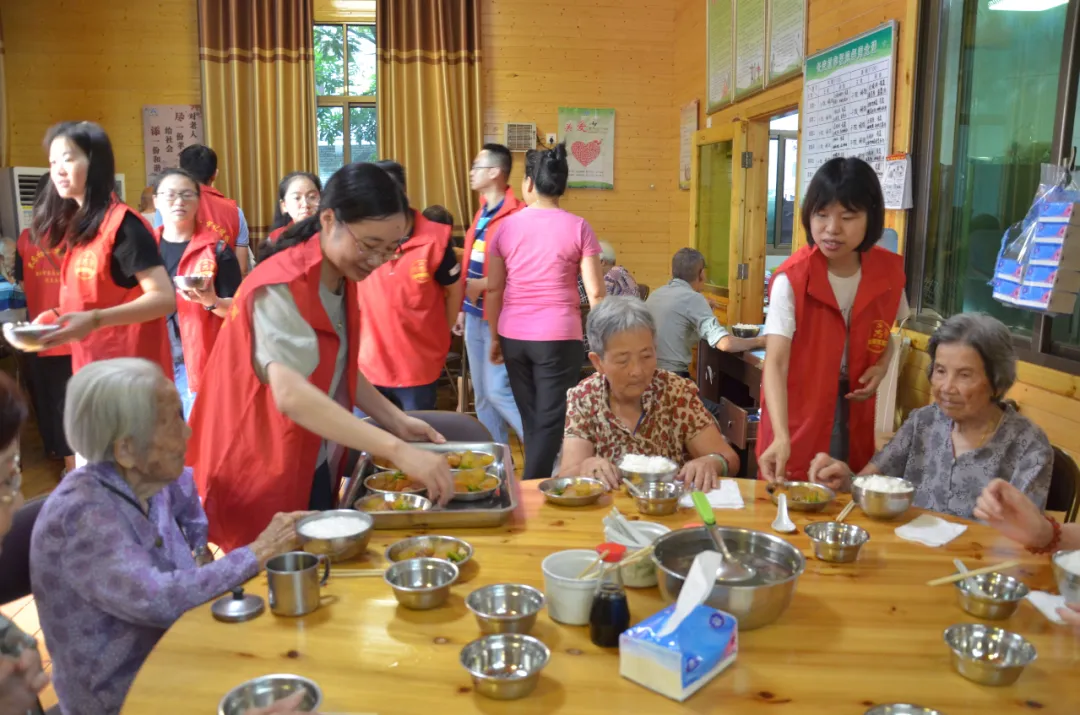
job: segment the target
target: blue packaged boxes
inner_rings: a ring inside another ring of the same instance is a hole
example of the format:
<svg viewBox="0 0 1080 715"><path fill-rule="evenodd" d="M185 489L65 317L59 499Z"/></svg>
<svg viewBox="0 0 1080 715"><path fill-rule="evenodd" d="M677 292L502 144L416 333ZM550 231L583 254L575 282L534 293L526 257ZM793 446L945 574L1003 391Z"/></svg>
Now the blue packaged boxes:
<svg viewBox="0 0 1080 715"><path fill-rule="evenodd" d="M730 614L699 604L671 634L661 637L657 635L676 608L672 605L651 616L620 635L620 675L677 701L682 702L734 662L738 649L738 635L737 620Z"/></svg>
<svg viewBox="0 0 1080 715"><path fill-rule="evenodd" d="M1080 203L1062 202L1048 202L1039 204L1037 219L1020 255L1010 257L1000 256L996 266L993 282L993 297L1000 302L1050 313L1072 313L1080 295Z"/></svg>

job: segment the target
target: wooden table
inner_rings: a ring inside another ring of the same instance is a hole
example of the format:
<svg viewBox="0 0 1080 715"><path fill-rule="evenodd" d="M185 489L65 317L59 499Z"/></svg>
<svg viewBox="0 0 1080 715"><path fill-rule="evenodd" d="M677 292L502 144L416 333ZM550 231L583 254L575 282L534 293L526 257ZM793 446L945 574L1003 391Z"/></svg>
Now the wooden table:
<svg viewBox="0 0 1080 715"><path fill-rule="evenodd" d="M802 526L828 516L793 514L800 531L790 538L809 558L791 607L776 623L741 635L737 662L682 705L619 677L617 651L593 647L586 627L559 626L543 612L533 632L553 653L536 692L522 701L496 702L476 695L458 658L461 647L478 636L476 623L463 604L466 594L484 584L511 581L543 587L540 560L557 549L593 547L602 540L601 520L614 501L627 515L637 512L626 495L605 496L597 506L574 509L546 505L532 482L522 486L522 506L504 528L456 531L475 546L475 560L466 566L447 607L419 613L398 607L389 588L378 578L331 579L323 594L333 601L306 618L288 619L267 614L247 623L225 625L212 620L208 604L186 614L163 638L138 675L122 712L127 714L212 713L225 691L249 678L276 672L293 672L315 679L324 690L324 712L384 714L681 713L861 714L874 703L917 702L949 714L1080 713L1080 639L1071 629L1051 624L1026 601L1004 625L1033 641L1039 657L1012 687L981 687L953 673L941 632L951 624L978 621L958 608L953 586L927 588L925 581L954 572L951 560L959 555L973 567L1015 557L1022 558L1021 577L1035 589L1053 586L1047 558L1030 556L986 527L975 524L943 549L901 541L892 533L897 523L871 522L856 509L849 519L869 529L872 537L854 565L831 565L815 560ZM747 509L717 511L719 523L766 530L776 512L759 483L740 481ZM629 591L634 622L655 612L663 606L657 589ZM384 548L407 533L376 531L364 564L381 563ZM656 520L675 528L696 518L691 511ZM260 575L248 587L266 596L266 578Z"/></svg>

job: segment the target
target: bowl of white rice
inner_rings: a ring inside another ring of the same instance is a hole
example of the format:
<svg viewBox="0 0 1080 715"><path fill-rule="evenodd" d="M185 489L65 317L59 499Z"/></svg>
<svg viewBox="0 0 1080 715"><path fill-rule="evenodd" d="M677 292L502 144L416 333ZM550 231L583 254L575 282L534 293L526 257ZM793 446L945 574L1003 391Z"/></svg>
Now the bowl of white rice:
<svg viewBox="0 0 1080 715"><path fill-rule="evenodd" d="M758 336L761 330L761 326L752 324L739 323L731 326L731 332L735 337L742 338L753 338Z"/></svg>
<svg viewBox="0 0 1080 715"><path fill-rule="evenodd" d="M888 520L897 518L903 514L911 507L915 493L914 484L906 479L882 475L856 476L852 482L852 493L854 499L862 511L873 519Z"/></svg>
<svg viewBox="0 0 1080 715"><path fill-rule="evenodd" d="M321 512L302 518L296 522L296 529L302 549L310 553L327 556L331 562L343 561L354 557L364 552L370 540L374 522L370 515L361 511L340 509Z"/></svg>
<svg viewBox="0 0 1080 715"><path fill-rule="evenodd" d="M1059 550L1052 556L1052 567L1056 578L1060 593L1065 599L1066 603L1076 605L1080 604L1080 550Z"/></svg>
<svg viewBox="0 0 1080 715"><path fill-rule="evenodd" d="M637 486L644 483L659 481L668 482L674 480L679 470L679 465L671 460L661 456L653 456L634 454L627 454L619 461L618 468L622 479Z"/></svg>

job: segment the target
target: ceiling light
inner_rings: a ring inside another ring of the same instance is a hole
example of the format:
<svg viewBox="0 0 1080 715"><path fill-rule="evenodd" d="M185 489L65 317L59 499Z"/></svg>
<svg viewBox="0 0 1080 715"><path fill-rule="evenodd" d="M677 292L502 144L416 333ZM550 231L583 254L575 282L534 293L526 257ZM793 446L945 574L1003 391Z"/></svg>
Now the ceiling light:
<svg viewBox="0 0 1080 715"><path fill-rule="evenodd" d="M989 9L1001 11L1042 11L1067 4L1068 0L989 0Z"/></svg>

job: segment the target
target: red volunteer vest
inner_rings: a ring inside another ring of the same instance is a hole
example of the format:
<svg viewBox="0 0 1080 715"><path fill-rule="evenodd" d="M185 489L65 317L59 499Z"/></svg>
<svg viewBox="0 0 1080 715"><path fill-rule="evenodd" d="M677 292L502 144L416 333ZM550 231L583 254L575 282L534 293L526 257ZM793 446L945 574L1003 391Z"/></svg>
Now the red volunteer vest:
<svg viewBox="0 0 1080 715"><path fill-rule="evenodd" d="M112 252L118 230L126 214L130 213L139 219L150 233L154 231L140 214L115 199L102 223L97 236L89 243L67 249L61 269L62 273L59 310L63 314L109 308L130 302L143 295L142 287L122 288L112 281L110 268ZM92 361L124 357L139 357L157 363L169 380L173 380L173 368L165 317L145 322L120 326L105 327L94 331L82 341L71 344L73 373Z"/></svg>
<svg viewBox="0 0 1080 715"><path fill-rule="evenodd" d="M190 420L192 435L188 445L187 462L191 466L209 521L210 540L228 551L251 543L269 523L275 513L306 510L322 438L279 413L269 386L261 383L252 366L253 328L253 293L262 286L288 284L300 312L316 333L320 359L309 381L323 392L329 392L340 342L319 298L320 273L323 259L318 235L260 262L244 280L213 349ZM359 320L354 283L346 281L347 332L350 337L359 334ZM357 365L356 340L350 340L347 366ZM355 395L357 371L347 370L350 395ZM334 475L339 477L345 464L338 465Z"/></svg>
<svg viewBox="0 0 1080 715"><path fill-rule="evenodd" d="M847 368L852 391L858 387L858 380L865 370L876 363L887 349L905 282L902 256L876 246L862 255L862 274L849 322L846 327L828 279L827 258L815 247L803 247L776 270L788 276L794 292L796 329L792 344L787 386L791 453L787 468L793 480L806 481L810 462L817 453L829 451L838 391L845 336L849 341ZM869 462L874 452L875 398L863 402L849 401L849 465L856 473ZM762 415L757 451L759 457L772 442L774 434L762 391Z"/></svg>
<svg viewBox="0 0 1080 715"><path fill-rule="evenodd" d="M200 304L186 300L177 295L177 315L185 364L187 372L189 392L198 393L202 373L222 325L223 320ZM183 276L200 274L217 275L216 248L221 238L215 233L202 226L188 243L178 265L177 275ZM159 227L155 235L160 246L162 240L163 228Z"/></svg>
<svg viewBox="0 0 1080 715"><path fill-rule="evenodd" d="M280 237L292 224L291 221L290 223L276 229L270 232L267 238L267 243L272 244L277 241Z"/></svg>
<svg viewBox="0 0 1080 715"><path fill-rule="evenodd" d="M63 262L63 248L45 249L31 240L29 229L24 229L19 236L17 242L17 251L22 260L23 287L27 303L27 314L32 321L48 311L49 315L42 322L54 323L56 315L52 312L60 306L61 266ZM70 343L37 353L42 356L69 356L73 353Z"/></svg>
<svg viewBox="0 0 1080 715"><path fill-rule="evenodd" d="M526 207L525 202L517 199L512 190L507 188L501 207L490 219L485 229L485 247L494 233L495 226L505 217ZM464 242L464 250L462 256L461 280L464 284L468 277L468 269L474 243L476 239L476 226L483 213L486 203L482 198L481 205L467 231ZM483 275L487 277L490 256L490 252L485 249ZM486 302L483 310L485 320L487 317Z"/></svg>
<svg viewBox="0 0 1080 715"><path fill-rule="evenodd" d="M240 228L239 210L236 202L227 198L213 187L202 184L200 188L200 200L197 215L197 220L215 233L235 250Z"/></svg>
<svg viewBox="0 0 1080 715"><path fill-rule="evenodd" d="M358 285L358 297L361 313L361 327L359 347L359 369L372 384L382 387L410 387L429 384L437 380L443 372L451 338L446 316L445 292L433 276L445 256L452 227L429 221L414 210L415 222L411 237L404 245L402 254L396 261L384 264Z"/></svg>

